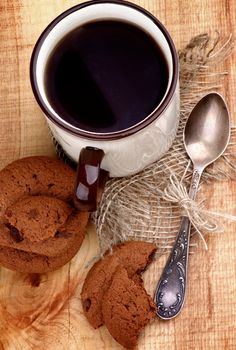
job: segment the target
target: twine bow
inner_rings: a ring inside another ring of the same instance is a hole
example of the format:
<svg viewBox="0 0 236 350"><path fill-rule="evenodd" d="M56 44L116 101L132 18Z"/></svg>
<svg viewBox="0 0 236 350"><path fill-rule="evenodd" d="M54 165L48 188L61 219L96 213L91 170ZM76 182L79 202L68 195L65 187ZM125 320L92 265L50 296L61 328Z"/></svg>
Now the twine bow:
<svg viewBox="0 0 236 350"><path fill-rule="evenodd" d="M197 202L193 200L189 197L187 189L183 183L183 177L180 181L174 173L171 173L168 186L164 189L162 198L166 201L177 204L182 210L182 215L188 217L191 223L199 235L203 242L206 250L208 249L208 247L202 232L206 231L211 232L223 232L223 227L221 223L219 223L218 217L219 217L233 221L236 221L236 216L231 215L224 213L207 210L204 206L204 201ZM187 172L188 166L185 172Z"/></svg>

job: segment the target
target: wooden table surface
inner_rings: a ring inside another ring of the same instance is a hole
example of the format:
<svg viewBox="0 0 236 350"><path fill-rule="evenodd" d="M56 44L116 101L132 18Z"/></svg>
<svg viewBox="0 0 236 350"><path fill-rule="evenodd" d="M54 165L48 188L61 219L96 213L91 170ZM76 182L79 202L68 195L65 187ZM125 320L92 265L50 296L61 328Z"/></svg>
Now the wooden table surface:
<svg viewBox="0 0 236 350"><path fill-rule="evenodd" d="M88 233L80 251L71 263L54 273L43 275L36 281L29 276L15 273L3 268L0 269L0 349L39 349L43 350L56 349L101 350L122 348L112 339L104 327L94 332L83 316L80 303L80 290L88 268L87 264L96 253L98 249L95 233L91 223L88 228ZM32 95L29 79L29 60L34 43L43 29L56 15L79 2L75 0L1 0L0 7L0 169L11 161L20 157L31 155L55 155L46 125L41 112ZM167 322L157 320L147 327L140 338L138 349L147 350L151 349L210 350L236 349L236 247L235 224L229 222L224 233L208 236L207 240L209 248L208 252L201 249L190 258L190 272L188 296L182 313L174 320ZM177 48L183 47L194 35L217 30L224 36L235 35L236 19L236 0L141 0L135 2L149 10L165 24L173 38ZM209 198L208 202L209 208L219 209L232 214L236 214L236 188L234 182L219 183L213 182L205 188L205 195ZM236 122L236 55L234 52L223 66L230 73L225 80L222 92L228 102L232 120ZM149 292L153 292L155 285L166 257L163 257L145 273L145 283Z"/></svg>

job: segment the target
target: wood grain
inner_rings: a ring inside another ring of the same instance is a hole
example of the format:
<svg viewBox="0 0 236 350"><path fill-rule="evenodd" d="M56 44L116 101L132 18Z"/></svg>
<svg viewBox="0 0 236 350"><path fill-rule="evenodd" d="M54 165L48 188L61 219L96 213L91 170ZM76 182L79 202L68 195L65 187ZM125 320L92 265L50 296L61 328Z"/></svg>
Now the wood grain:
<svg viewBox="0 0 236 350"><path fill-rule="evenodd" d="M31 349L62 349L97 350L120 349L119 345L113 341L104 327L96 331L89 326L82 313L80 301L80 291L85 276L93 258L99 252L94 228L90 224L87 236L80 251L72 261L60 270L47 275L35 276L13 273L1 267L0 272L0 349L24 350ZM40 154L53 155L54 151L46 124L32 94L28 74L30 57L34 43L45 26L56 16L64 10L78 3L78 1L20 0L1 0L0 7L0 90L0 164L1 168L11 161L20 157ZM190 260L190 273L188 294L185 307L181 315L172 321L166 322L157 320L146 328L140 339L138 349L147 350L164 348L180 350L209 350L236 349L236 253L235 224L227 223L225 234L209 235L208 240L209 251L199 250ZM177 48L183 47L194 35L205 32L220 31L223 36L228 36L231 32L235 37L236 15L236 0L141 0L135 2L149 10L165 24L174 39ZM211 184L203 190L209 199L208 204L210 208L218 209L236 214L236 187L234 182ZM226 97L233 121L236 121L236 56L234 52L224 64L224 69L230 73L225 79L222 94ZM148 290L152 293L166 257L163 257L145 273L145 283Z"/></svg>

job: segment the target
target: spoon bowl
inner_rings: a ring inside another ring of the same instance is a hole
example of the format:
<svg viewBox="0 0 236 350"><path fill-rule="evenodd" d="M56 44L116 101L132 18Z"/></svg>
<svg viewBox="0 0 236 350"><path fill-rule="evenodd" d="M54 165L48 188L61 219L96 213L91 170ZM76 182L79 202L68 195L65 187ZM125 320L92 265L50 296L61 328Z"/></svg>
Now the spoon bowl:
<svg viewBox="0 0 236 350"><path fill-rule="evenodd" d="M202 98L192 111L186 124L184 135L184 142L186 150L195 167L204 168L217 159L224 151L229 141L230 133L230 126L229 113L225 102L221 96L217 93L211 93Z"/></svg>

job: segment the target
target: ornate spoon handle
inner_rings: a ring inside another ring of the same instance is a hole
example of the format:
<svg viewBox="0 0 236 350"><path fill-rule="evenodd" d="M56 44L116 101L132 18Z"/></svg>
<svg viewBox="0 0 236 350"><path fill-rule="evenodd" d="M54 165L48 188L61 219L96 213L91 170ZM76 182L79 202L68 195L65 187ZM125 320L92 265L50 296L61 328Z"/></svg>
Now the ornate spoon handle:
<svg viewBox="0 0 236 350"><path fill-rule="evenodd" d="M160 318L168 320L178 315L183 305L185 297L187 277L188 255L189 251L190 229L191 224L187 216L183 216L180 229L173 247L156 289L155 298L155 302L157 306L157 314ZM194 169L189 192L189 197L193 199L195 198L202 170Z"/></svg>

